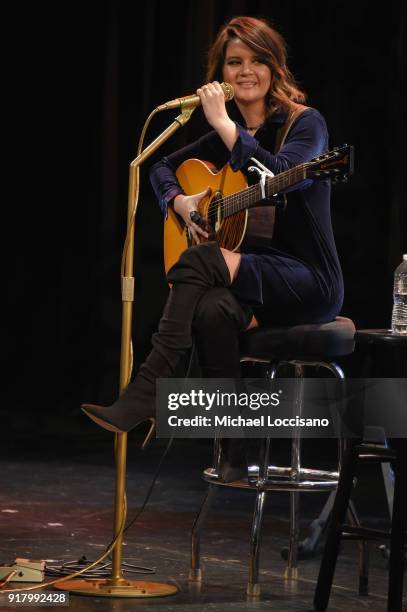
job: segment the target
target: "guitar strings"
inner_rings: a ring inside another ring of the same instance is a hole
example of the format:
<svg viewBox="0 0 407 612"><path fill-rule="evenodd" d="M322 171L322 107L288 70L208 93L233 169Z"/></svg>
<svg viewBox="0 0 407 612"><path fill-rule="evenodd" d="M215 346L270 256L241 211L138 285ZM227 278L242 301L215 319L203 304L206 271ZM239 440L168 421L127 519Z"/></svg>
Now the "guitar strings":
<svg viewBox="0 0 407 612"><path fill-rule="evenodd" d="M250 204L256 195L256 201L260 201L260 185L256 184L237 193L224 197L210 204L208 212L208 218L217 217L220 211L224 218L248 208L247 204ZM306 178L304 170L316 161L320 161L320 159L316 158L308 162L297 166L281 173L274 177L266 177L265 189L267 198L276 193L289 186ZM330 152L324 155L323 159L327 159L332 155L338 157L341 153L336 152ZM296 180L292 181L293 176Z"/></svg>
<svg viewBox="0 0 407 612"><path fill-rule="evenodd" d="M260 185L256 184L237 193L224 197L217 201L211 203L208 212L208 219L215 219L221 211L223 217L227 217L246 208L249 203L255 199L253 196L260 196ZM266 180L266 195L269 196L270 192L277 193L287 186L287 182L290 182L292 178L298 176L298 180L302 179L303 171L309 164L305 163L275 176ZM269 183L273 183L273 189ZM261 199L258 197L257 200Z"/></svg>
<svg viewBox="0 0 407 612"><path fill-rule="evenodd" d="M246 208L249 203L254 199L253 196L260 196L260 186L257 184L255 185L235 194L223 198L215 203L216 207L216 211L210 212L208 216L212 217L216 216L220 210L226 217L237 212L242 209ZM274 182L272 190L270 184L266 185L266 191L269 192L277 193L283 188L287 186L287 180L298 174L299 175L298 179L301 180L303 170L307 164L303 164L280 174L267 182ZM259 201L260 197L255 198ZM268 197L269 193L266 194Z"/></svg>

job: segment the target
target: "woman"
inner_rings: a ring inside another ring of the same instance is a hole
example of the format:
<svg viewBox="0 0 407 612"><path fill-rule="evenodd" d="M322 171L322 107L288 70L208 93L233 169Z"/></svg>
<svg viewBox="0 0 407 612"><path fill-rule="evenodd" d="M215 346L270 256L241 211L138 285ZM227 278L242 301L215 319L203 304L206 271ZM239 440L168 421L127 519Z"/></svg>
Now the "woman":
<svg viewBox="0 0 407 612"><path fill-rule="evenodd" d="M158 329L152 340L153 349L134 380L115 403L108 407L83 405L85 413L104 428L117 432L128 431L146 419L154 426L155 404L155 380L159 377L170 377L195 338L200 364L205 377L240 377L238 334L260 324L270 325L326 322L334 319L342 306L343 284L330 221L330 181L315 182L308 180L298 184L287 194L287 206L277 212L273 238L267 246L240 253L229 251L208 240L208 232L191 220L191 212L195 211L200 200L209 195L209 190L195 195L185 195L175 176L176 168L188 158L198 158L212 162L219 168L229 162L233 170L247 170L253 156L275 174L310 160L328 148L328 138L324 120L317 110L300 106L305 98L287 68L285 44L281 36L263 20L247 17L235 17L222 28L210 50L207 76L208 84L197 90L207 120L213 130L198 141L168 156L152 167L150 177L164 215L170 205L183 218L196 244L185 251L166 276L172 287ZM277 131L293 112L303 110L293 124L280 151L273 155ZM219 79L230 83L234 89L234 99L227 108Z"/></svg>

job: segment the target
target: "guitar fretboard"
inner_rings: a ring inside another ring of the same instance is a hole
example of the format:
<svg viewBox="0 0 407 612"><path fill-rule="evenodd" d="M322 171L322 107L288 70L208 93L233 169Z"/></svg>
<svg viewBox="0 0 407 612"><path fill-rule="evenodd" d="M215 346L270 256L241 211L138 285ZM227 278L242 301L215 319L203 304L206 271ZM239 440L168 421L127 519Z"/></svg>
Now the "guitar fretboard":
<svg viewBox="0 0 407 612"><path fill-rule="evenodd" d="M254 206L261 201L262 197L260 185L256 184L234 194L224 197L222 201L223 217L229 217L241 211ZM267 197L271 197L275 194L279 193L285 189L306 178L306 170L309 163L305 163L281 173L274 177L266 177L265 190Z"/></svg>

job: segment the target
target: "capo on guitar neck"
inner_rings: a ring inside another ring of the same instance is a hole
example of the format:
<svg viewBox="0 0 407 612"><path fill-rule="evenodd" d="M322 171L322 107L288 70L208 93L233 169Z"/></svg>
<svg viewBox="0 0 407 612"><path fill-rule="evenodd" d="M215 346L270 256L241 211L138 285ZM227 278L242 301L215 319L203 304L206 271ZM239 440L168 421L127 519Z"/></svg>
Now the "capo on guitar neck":
<svg viewBox="0 0 407 612"><path fill-rule="evenodd" d="M271 171L255 158L251 157L250 159L257 165L248 167L248 172L254 172L258 173L259 177L259 182L261 193L261 198L262 202L266 200L270 201L266 194L266 177L274 177L273 171Z"/></svg>

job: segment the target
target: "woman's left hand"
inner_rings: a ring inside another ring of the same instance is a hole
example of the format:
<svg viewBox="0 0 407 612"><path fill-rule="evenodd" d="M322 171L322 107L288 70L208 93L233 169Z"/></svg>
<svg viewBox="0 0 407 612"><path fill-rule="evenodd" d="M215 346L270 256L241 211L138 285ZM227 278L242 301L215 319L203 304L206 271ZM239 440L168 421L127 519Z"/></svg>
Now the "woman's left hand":
<svg viewBox="0 0 407 612"><path fill-rule="evenodd" d="M221 87L219 82L215 81L205 85L201 88L197 89L196 93L200 97L204 113L208 122L216 131L218 127L223 125L226 121L230 120L225 107L225 95Z"/></svg>

